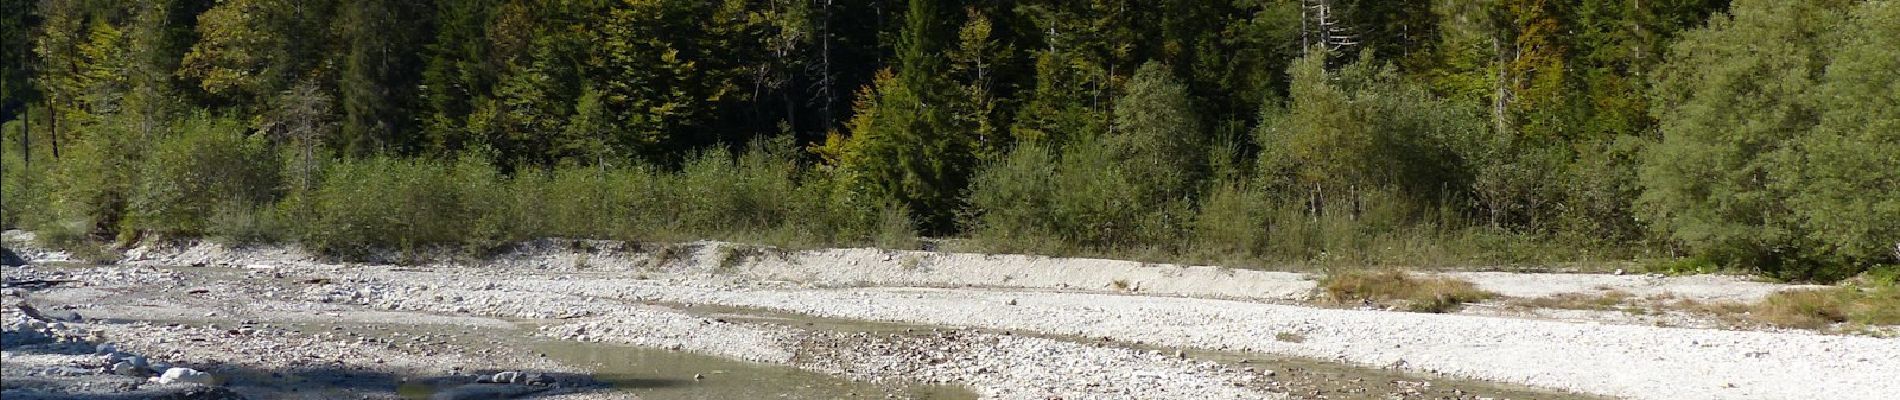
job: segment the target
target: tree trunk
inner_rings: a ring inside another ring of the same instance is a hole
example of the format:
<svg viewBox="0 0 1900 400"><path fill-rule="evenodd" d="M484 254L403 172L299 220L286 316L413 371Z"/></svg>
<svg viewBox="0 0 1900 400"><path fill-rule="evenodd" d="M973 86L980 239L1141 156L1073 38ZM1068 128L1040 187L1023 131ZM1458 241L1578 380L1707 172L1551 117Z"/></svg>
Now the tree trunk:
<svg viewBox="0 0 1900 400"><path fill-rule="evenodd" d="M23 127L21 136L23 165L26 170L31 171L31 161L32 153L31 138L33 115L30 104L22 114Z"/></svg>
<svg viewBox="0 0 1900 400"><path fill-rule="evenodd" d="M1508 134L1511 130L1507 107L1510 93L1509 86L1508 61L1502 46L1501 39L1493 37L1493 45L1496 68L1498 69L1495 82L1492 109L1492 117L1496 133L1500 135Z"/></svg>
<svg viewBox="0 0 1900 400"><path fill-rule="evenodd" d="M51 133L50 137L51 145L51 150L54 161L61 159L59 139L61 135L60 117L58 112L58 108L56 105L50 108L51 124Z"/></svg>

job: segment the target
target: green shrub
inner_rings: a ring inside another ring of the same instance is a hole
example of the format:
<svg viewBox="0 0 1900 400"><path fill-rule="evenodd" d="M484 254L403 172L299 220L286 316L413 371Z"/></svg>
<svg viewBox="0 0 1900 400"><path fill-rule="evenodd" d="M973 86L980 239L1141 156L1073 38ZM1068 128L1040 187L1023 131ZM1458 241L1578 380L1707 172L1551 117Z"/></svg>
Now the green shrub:
<svg viewBox="0 0 1900 400"><path fill-rule="evenodd" d="M215 240L228 244L239 245L282 242L293 238L294 228L286 222L287 218L282 210L270 204L256 205L249 205L234 203L224 203L211 209L209 217L204 223L204 234Z"/></svg>
<svg viewBox="0 0 1900 400"><path fill-rule="evenodd" d="M1056 239L1058 218L1054 213L1056 162L1050 150L1032 142L1019 145L999 161L994 161L982 168L974 178L969 198L974 214L966 216L969 231L983 247L1000 252L1056 252L1065 244Z"/></svg>
<svg viewBox="0 0 1900 400"><path fill-rule="evenodd" d="M1735 2L1728 15L1716 15L1706 27L1686 32L1671 48L1669 61L1660 65L1651 91L1662 139L1648 146L1640 177L1645 188L1640 203L1644 218L1692 251L1722 263L1750 269L1783 280L1834 281L1852 276L1875 264L1899 261L1894 240L1900 229L1900 173L1892 164L1900 149L1893 133L1900 123L1890 88L1900 81L1891 71L1900 66L1891 53L1899 32L1900 7L1887 2L1792 2L1759 0Z"/></svg>
<svg viewBox="0 0 1900 400"><path fill-rule="evenodd" d="M1203 199L1193 225L1194 251L1202 258L1254 259L1264 254L1269 236L1270 216L1272 212L1264 192L1241 183L1222 182L1216 184L1215 188Z"/></svg>
<svg viewBox="0 0 1900 400"><path fill-rule="evenodd" d="M52 190L49 194L56 224L62 226L77 224L78 233L99 241L110 240L117 235L130 234L133 230L123 224L138 175L136 169L143 154L143 143L133 139L137 134L128 130L117 120L109 120L102 124L89 127L88 135L67 147L56 164L51 181Z"/></svg>
<svg viewBox="0 0 1900 400"><path fill-rule="evenodd" d="M131 195L130 210L136 228L177 235L199 235L207 233L207 225L217 213L225 213L221 218L229 218L233 212L247 212L275 198L281 185L279 166L267 143L257 137L247 137L244 125L239 121L198 115L184 120L174 126L171 133L158 140L139 165L135 189Z"/></svg>
<svg viewBox="0 0 1900 400"><path fill-rule="evenodd" d="M322 253L347 256L364 254L377 249L398 249L408 253L430 246L468 243L481 244L508 237L509 227L499 219L509 207L509 200L500 197L498 173L484 161L468 158L455 163L425 160L379 158L340 161L325 169L319 186L303 200L309 211L300 236L306 246Z"/></svg>
<svg viewBox="0 0 1900 400"><path fill-rule="evenodd" d="M1859 276L1860 284L1875 287L1887 287L1900 286L1900 265L1885 265L1871 268Z"/></svg>
<svg viewBox="0 0 1900 400"><path fill-rule="evenodd" d="M915 236L904 213L887 202L868 207L835 200L836 186L826 176L805 171L788 155L789 143L760 143L737 155L723 151L708 151L688 160L679 173L658 172L641 165L611 168L594 166L521 171L507 178L482 159L467 158L454 162L381 158L341 161L324 169L318 188L286 201L279 214L231 214L232 229L278 223L284 215L304 221L299 236L309 248L332 255L356 256L380 249L418 250L422 248L459 245L477 253L508 242L546 237L671 241L714 239L761 242L789 246L831 245L877 241L899 244Z"/></svg>
<svg viewBox="0 0 1900 400"><path fill-rule="evenodd" d="M52 164L43 151L35 151L33 163L29 168L25 150L20 147L17 139L23 135L24 124L17 120L0 125L0 228L34 228L52 219L49 212L50 200L47 196L48 187L47 176Z"/></svg>
<svg viewBox="0 0 1900 400"><path fill-rule="evenodd" d="M912 225L892 218L909 218L893 201L851 197L829 176L803 170L793 158L790 141L779 139L753 143L747 151L736 156L722 151L707 152L689 161L679 173L669 175L659 187L671 201L643 208L649 219L666 228L662 233L675 239L717 238L753 241L789 246L834 245L844 243L860 243L878 239L891 242L892 236L908 236Z"/></svg>
<svg viewBox="0 0 1900 400"><path fill-rule="evenodd" d="M1120 164L1123 153L1115 147L1084 138L1070 145L1061 157L1053 160L1039 146L1021 146L1003 161L987 166L975 180L970 200L981 214L974 217L973 237L991 249L1063 254L1144 251L1176 252L1186 243L1192 218L1191 197L1144 196L1148 189Z"/></svg>

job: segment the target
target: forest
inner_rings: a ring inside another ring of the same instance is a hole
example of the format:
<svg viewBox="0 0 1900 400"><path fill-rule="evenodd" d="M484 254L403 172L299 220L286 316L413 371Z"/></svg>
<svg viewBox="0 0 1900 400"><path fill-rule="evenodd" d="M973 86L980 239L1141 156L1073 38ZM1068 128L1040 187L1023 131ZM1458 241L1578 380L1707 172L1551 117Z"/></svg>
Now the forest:
<svg viewBox="0 0 1900 400"><path fill-rule="evenodd" d="M290 243L338 258L447 248L477 255L517 241L547 237L654 241L720 239L794 246L956 246L961 249L1250 266L1385 265L1427 268L1634 262L1665 272L1741 271L1792 281L1832 281L1900 261L1900 0L902 0L0 0L0 142L5 143L0 225L36 231L44 241L97 251L143 240L205 238L233 243Z"/></svg>

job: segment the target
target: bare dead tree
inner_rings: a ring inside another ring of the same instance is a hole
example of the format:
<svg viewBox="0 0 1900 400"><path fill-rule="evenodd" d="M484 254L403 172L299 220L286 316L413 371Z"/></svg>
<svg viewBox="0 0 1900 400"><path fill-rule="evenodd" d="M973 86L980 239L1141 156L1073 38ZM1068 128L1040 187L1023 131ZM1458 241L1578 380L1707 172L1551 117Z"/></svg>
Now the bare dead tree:
<svg viewBox="0 0 1900 400"><path fill-rule="evenodd" d="M1323 46L1332 54L1338 55L1347 53L1359 44L1356 32L1345 20L1345 15L1335 3L1335 0L1302 0L1302 51L1310 51L1311 47L1316 45Z"/></svg>
<svg viewBox="0 0 1900 400"><path fill-rule="evenodd" d="M315 160L315 149L321 142L326 133L335 123L330 119L334 116L332 98L313 82L306 81L297 84L280 95L278 105L265 129L282 142L294 143L300 147L299 189L308 190L312 188L312 177Z"/></svg>

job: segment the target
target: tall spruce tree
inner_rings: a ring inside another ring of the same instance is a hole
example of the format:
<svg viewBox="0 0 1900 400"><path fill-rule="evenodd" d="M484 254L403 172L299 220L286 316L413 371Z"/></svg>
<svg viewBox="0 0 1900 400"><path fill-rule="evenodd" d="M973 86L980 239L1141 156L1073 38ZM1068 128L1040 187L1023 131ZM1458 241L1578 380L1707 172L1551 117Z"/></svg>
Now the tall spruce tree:
<svg viewBox="0 0 1900 400"><path fill-rule="evenodd" d="M932 0L911 0L898 47L898 70L893 77L878 80L876 89L865 94L875 98L864 99L852 126L854 136L844 161L873 197L888 197L906 204L926 233L946 233L954 228L956 214L961 207L962 193L974 162L972 137L955 125L949 96L951 87L940 74L943 70L937 37L942 34L941 14Z"/></svg>

